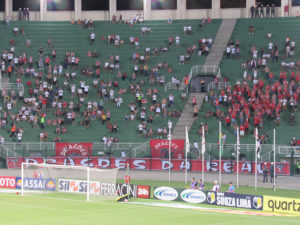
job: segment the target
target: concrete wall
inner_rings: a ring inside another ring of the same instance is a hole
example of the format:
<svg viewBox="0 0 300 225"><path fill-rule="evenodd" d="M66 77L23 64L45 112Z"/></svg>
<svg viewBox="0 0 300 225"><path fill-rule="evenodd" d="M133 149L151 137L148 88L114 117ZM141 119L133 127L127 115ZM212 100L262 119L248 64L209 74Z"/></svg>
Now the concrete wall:
<svg viewBox="0 0 300 225"><path fill-rule="evenodd" d="M205 10L203 9L198 9L188 10L185 8L186 0L177 0L177 10L151 10L151 5L150 0L144 0L144 10L139 10L117 11L116 8L116 0L110 0L110 11L81 11L81 0L75 0L75 11L47 11L46 6L46 0L40 0L42 10L40 11L31 12L30 17L31 20L60 21L69 21L73 19L82 19L86 18L94 20L110 20L114 14L118 16L122 14L124 20L132 17L136 14L142 14L147 21L147 19L154 20L167 20L168 18L177 19L199 19L210 16L212 18L245 18L250 17L250 8L255 2L255 0L247 0L246 8L220 9L220 0L213 0L212 5L212 9ZM10 0L6 0L5 12L0 13L0 18L5 18L5 15L10 15L13 21L18 19L17 12L12 12L12 5ZM281 7L276 8L276 16L286 16L283 10L285 4L291 4L291 1L281 0L282 2ZM298 10L300 13L300 7L290 7L290 11L289 16L296 16Z"/></svg>

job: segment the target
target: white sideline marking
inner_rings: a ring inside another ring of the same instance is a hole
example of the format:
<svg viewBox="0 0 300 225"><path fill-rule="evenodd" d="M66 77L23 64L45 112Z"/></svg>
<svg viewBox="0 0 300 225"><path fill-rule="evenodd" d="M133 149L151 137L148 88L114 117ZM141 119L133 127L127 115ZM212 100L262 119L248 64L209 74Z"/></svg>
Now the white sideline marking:
<svg viewBox="0 0 300 225"><path fill-rule="evenodd" d="M197 211L215 213L233 214L237 215L258 216L272 216L289 217L293 217L296 215L282 214L275 213L260 211L245 211L242 209L236 209L218 208L213 208L194 206L185 204L175 203L170 203L150 202L126 202L126 204L133 204L151 206L155 206L172 208L183 209L191 209Z"/></svg>

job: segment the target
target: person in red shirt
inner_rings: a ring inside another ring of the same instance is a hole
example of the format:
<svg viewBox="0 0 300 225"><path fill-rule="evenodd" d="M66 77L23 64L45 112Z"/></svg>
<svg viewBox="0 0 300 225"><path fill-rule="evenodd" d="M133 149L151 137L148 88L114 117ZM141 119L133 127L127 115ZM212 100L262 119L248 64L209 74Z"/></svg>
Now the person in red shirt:
<svg viewBox="0 0 300 225"><path fill-rule="evenodd" d="M243 124L240 126L240 136L242 139L245 135L245 128Z"/></svg>
<svg viewBox="0 0 300 225"><path fill-rule="evenodd" d="M230 118L229 113L225 118L225 120L227 128L231 127L230 126L231 119Z"/></svg>

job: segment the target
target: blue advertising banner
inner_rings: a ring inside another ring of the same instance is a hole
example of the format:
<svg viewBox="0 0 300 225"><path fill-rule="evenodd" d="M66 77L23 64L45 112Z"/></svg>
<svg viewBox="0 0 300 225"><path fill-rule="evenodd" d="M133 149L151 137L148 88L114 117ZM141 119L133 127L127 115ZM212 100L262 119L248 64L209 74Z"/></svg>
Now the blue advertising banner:
<svg viewBox="0 0 300 225"><path fill-rule="evenodd" d="M38 190L51 191L55 191L56 189L56 181L55 179L47 178L31 178L25 177L24 182L24 189L31 190ZM16 177L16 187L17 189L21 189L22 184L22 180L21 177Z"/></svg>
<svg viewBox="0 0 300 225"><path fill-rule="evenodd" d="M249 209L262 210L263 208L263 196L255 195L251 195L234 193L230 193L224 192L226 193L209 191L207 193L207 204L210 204L214 205L231 207Z"/></svg>

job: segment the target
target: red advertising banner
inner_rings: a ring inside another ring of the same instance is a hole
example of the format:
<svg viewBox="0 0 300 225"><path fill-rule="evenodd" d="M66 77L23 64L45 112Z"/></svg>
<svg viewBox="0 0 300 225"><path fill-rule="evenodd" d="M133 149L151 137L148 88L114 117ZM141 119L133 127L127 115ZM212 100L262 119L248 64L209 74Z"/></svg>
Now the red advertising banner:
<svg viewBox="0 0 300 225"><path fill-rule="evenodd" d="M14 188L12 189L16 188L16 177L8 176L0 176L0 188Z"/></svg>
<svg viewBox="0 0 300 225"><path fill-rule="evenodd" d="M169 161L166 159L133 158L121 158L91 157L88 158L84 157L50 157L45 159L41 157L35 158L21 158L7 157L7 164L8 168L20 168L22 162L35 163L43 163L64 165L81 166L86 166L100 168L114 168L125 169L127 162L130 166L130 169L141 170L169 170ZM255 173L255 162L244 161L240 161L238 165L237 165L236 161L226 161L221 161L221 166L222 172L227 173L236 172L238 166L240 172L246 174L251 173ZM171 171L185 171L186 167L189 171L196 172L201 172L202 166L202 160L190 160L186 163L184 159L175 159L171 161ZM290 175L290 167L289 163L278 162L276 165L276 171L277 175ZM219 160L213 160L211 161L205 161L204 168L206 172L219 172ZM262 163L257 163L258 170L259 175L263 173L262 169L263 165ZM269 161L266 165L270 168L271 164Z"/></svg>
<svg viewBox="0 0 300 225"><path fill-rule="evenodd" d="M91 155L92 151L92 143L56 143L55 146L56 156L86 156Z"/></svg>
<svg viewBox="0 0 300 225"><path fill-rule="evenodd" d="M157 139L151 139L150 142L150 146L152 158L169 158L169 140ZM183 139L180 139L176 140L171 140L171 158L179 159L183 158L184 154L185 142Z"/></svg>

